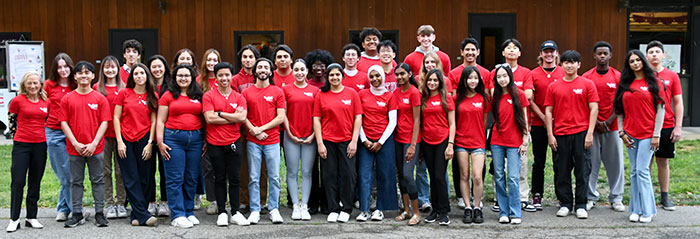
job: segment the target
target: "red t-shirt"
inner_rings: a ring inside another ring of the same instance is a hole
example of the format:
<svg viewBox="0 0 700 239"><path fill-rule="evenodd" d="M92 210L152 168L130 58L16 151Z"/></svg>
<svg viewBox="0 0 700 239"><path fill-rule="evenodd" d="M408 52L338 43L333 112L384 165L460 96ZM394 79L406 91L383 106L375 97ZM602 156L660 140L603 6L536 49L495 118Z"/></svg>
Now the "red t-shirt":
<svg viewBox="0 0 700 239"><path fill-rule="evenodd" d="M516 69L513 73L514 83L518 89L524 91L530 89L534 89L533 80L531 70L523 66L518 65ZM491 79L489 83L490 87L489 89L493 89L493 87L497 84L493 78L496 76L495 69L490 72Z"/></svg>
<svg viewBox="0 0 700 239"><path fill-rule="evenodd" d="M242 95L232 90L228 96L228 97L223 96L218 90L211 90L204 94L202 101L202 112L212 111L215 112L233 113L240 107L245 110L247 109L247 101ZM206 131L206 139L209 144L220 146L224 146L229 145L239 139L241 135L240 130L241 123L233 123L231 124L207 124Z"/></svg>
<svg viewBox="0 0 700 239"><path fill-rule="evenodd" d="M501 97L499 104L498 111L500 124L498 126L494 125L492 132L492 139L491 144L509 147L519 147L523 141L523 136L521 131L518 127L514 115L514 109L512 103L511 94L506 94ZM518 89L518 97L522 107L528 107L529 103L523 91ZM521 108L516 110L522 110Z"/></svg>
<svg viewBox="0 0 700 239"><path fill-rule="evenodd" d="M658 79L664 83L665 89L664 99L665 101L665 116L664 121L663 128L670 128L675 127L675 115L673 111L673 97L677 95L682 95L682 88L680 80L678 74L666 68L665 67L662 71L657 74Z"/></svg>
<svg viewBox="0 0 700 239"><path fill-rule="evenodd" d="M320 91L317 87L308 84L303 88L299 88L293 82L292 84L288 84L283 87L284 94L288 105L287 117L291 134L297 137L302 138L309 136L313 131L312 124L313 126L313 119L312 115L314 104L314 100L316 96Z"/></svg>
<svg viewBox="0 0 700 239"><path fill-rule="evenodd" d="M456 134L455 145L460 147L473 149L476 148L485 148L486 137L485 133L484 116L487 113L491 111L491 106L482 95L476 94L471 97L465 97L457 108L456 121Z"/></svg>
<svg viewBox="0 0 700 239"><path fill-rule="evenodd" d="M112 119L109 108L109 104L106 98L98 92L94 90L86 94L80 94L74 91L66 95L61 101L61 112L58 120L67 122L75 138L79 143L88 144L94 140L100 125L103 121L108 121ZM67 137L66 139L67 152L71 155L76 156L81 156L73 146ZM98 154L102 152L104 147L104 138L101 138L93 154Z"/></svg>
<svg viewBox="0 0 700 239"><path fill-rule="evenodd" d="M598 74L595 67L594 67L582 75L582 76L591 80L596 87L599 97L598 108L599 112L597 117L598 121L605 121L614 113L613 103L620 77L620 72L611 67L605 75ZM612 132L618 130L617 119L615 119L612 124L607 125Z"/></svg>
<svg viewBox="0 0 700 239"><path fill-rule="evenodd" d="M570 135L582 132L588 129L590 112L589 103L594 102L598 102L599 98L597 90L593 82L580 76L569 82L562 79L554 82L550 84L547 90L544 106L552 106L553 124L554 135Z"/></svg>
<svg viewBox="0 0 700 239"><path fill-rule="evenodd" d="M396 91L394 90L397 89L397 81L394 72L394 68L392 68L392 70L388 72L385 72L385 80L384 84L386 89L390 92Z"/></svg>
<svg viewBox="0 0 700 239"><path fill-rule="evenodd" d="M322 138L331 142L337 143L351 141L352 137L355 116L363 114L362 106L358 94L350 88L346 87L341 91L337 93L330 91L325 92L319 92L315 97L314 102L313 117L320 117L322 128Z"/></svg>
<svg viewBox="0 0 700 239"><path fill-rule="evenodd" d="M422 138L424 142L432 145L436 145L441 143L449 137L449 124L447 116L447 112L443 111L440 94L430 97L427 102L425 108L422 112L423 125L422 126ZM448 111L455 111L454 99L451 96L447 96L447 107Z"/></svg>
<svg viewBox="0 0 700 239"><path fill-rule="evenodd" d="M450 80L452 89L457 89L460 82L461 75L464 69L465 68L463 64L460 64L460 65L451 70L448 75L448 79ZM490 89L494 86L490 85L492 82L492 78L490 81L490 71L487 69L477 64L476 66L483 81L485 86L485 89Z"/></svg>
<svg viewBox="0 0 700 239"><path fill-rule="evenodd" d="M105 92L108 94L104 95L109 103L110 112L113 117L114 113L115 100L117 97L119 92L117 86L106 86L105 84ZM114 138L116 137L113 123L112 122L112 118L109 119L107 131L105 133L104 137L110 138ZM98 86L98 84L93 85L93 90L97 90Z"/></svg>
<svg viewBox="0 0 700 239"><path fill-rule="evenodd" d="M326 81L325 80L321 82L319 82L312 79L314 78L310 78L308 79L307 80L307 84L314 86L320 89L321 88L324 86Z"/></svg>
<svg viewBox="0 0 700 239"><path fill-rule="evenodd" d="M126 84L128 80L130 73L126 71L126 65L124 65L118 69L120 69L120 77L124 84Z"/></svg>
<svg viewBox="0 0 700 239"><path fill-rule="evenodd" d="M344 72L345 77L342 82L343 85L351 88L358 92L359 92L364 89L369 89L370 86L368 81L367 72L358 71L357 72L354 76L350 76L345 73Z"/></svg>
<svg viewBox="0 0 700 239"><path fill-rule="evenodd" d="M44 128L44 122L48 113L48 102L40 99L35 103L28 100L23 93L12 99L9 105L9 112L12 113L17 114L17 130L14 136L14 141L29 143L36 143L45 142L46 140Z"/></svg>
<svg viewBox="0 0 700 239"><path fill-rule="evenodd" d="M48 100L48 116L45 126L52 129L57 130L61 130L60 120L59 122L58 116L61 110L60 105L61 99L67 94L72 91L69 86L63 86L59 85L56 81L50 80L46 80L44 88L46 92Z"/></svg>
<svg viewBox="0 0 700 239"><path fill-rule="evenodd" d="M291 73L286 76L282 76L278 74L277 70L273 71L273 78L274 84L280 88L281 88L288 84L293 84L295 80L295 79L291 71L289 72Z"/></svg>
<svg viewBox="0 0 700 239"><path fill-rule="evenodd" d="M232 79L232 88L238 92L240 93L241 92L254 84L254 77L252 74L248 74L243 70L245 69L241 69L238 74L234 75Z"/></svg>
<svg viewBox="0 0 700 239"><path fill-rule="evenodd" d="M419 75L423 61L424 57L424 53L415 51L405 57L404 62L409 65L414 75ZM443 52L438 50L436 53L442 65L442 69L444 74L448 74L451 69L451 62L449 56Z"/></svg>
<svg viewBox="0 0 700 239"><path fill-rule="evenodd" d="M623 93L624 123L623 127L625 132L630 136L637 139L644 139L651 138L653 134L656 114L656 106L653 101L653 98L648 90L648 86L644 78L632 82L629 87L630 91ZM659 89L659 95L663 98L666 93L661 82L657 81Z"/></svg>
<svg viewBox="0 0 700 239"><path fill-rule="evenodd" d="M270 85L265 88L259 88L255 86L251 86L242 93L246 100L248 105L248 111L247 118L254 126L259 127L273 120L277 115L277 109L286 109L286 103L284 93L280 88L274 85ZM250 134L247 135L247 139L252 142L259 145L267 145L279 143L280 139L279 125L265 131L269 138L263 141L257 139L254 135Z"/></svg>
<svg viewBox="0 0 700 239"><path fill-rule="evenodd" d="M411 85L409 89L405 92L401 92L401 88L397 88L393 93L398 108L397 115L397 121L396 132L394 136L395 141L400 143L407 144L411 144L414 123L413 112L413 107L421 105L421 94L415 86ZM417 140L419 143L421 138L419 128L419 134Z"/></svg>
<svg viewBox="0 0 700 239"><path fill-rule="evenodd" d="M213 78L208 78L209 89L208 89L205 91L209 91L214 90L218 88L218 83L216 78L215 77ZM203 75L198 75L196 78L196 82L200 83L201 85L201 76ZM201 89L204 91L206 90L205 89Z"/></svg>
<svg viewBox="0 0 700 239"><path fill-rule="evenodd" d="M373 95L370 89L365 89L358 93L363 109L363 115L362 126L366 137L370 140L375 141L380 139L389 123L388 112L392 110L397 110L397 105L391 92L386 92L379 96Z"/></svg>
<svg viewBox="0 0 700 239"><path fill-rule="evenodd" d="M161 97L159 101L159 105L168 106L168 117L164 127L175 130L198 130L203 127L201 115L202 109L202 105L200 101L195 99L190 99L189 97L181 95L176 99L174 99L171 93L167 90Z"/></svg>
<svg viewBox="0 0 700 239"><path fill-rule="evenodd" d="M531 73L533 81L534 91L534 100L541 112L544 114L545 110L545 104L544 106L548 86L552 83L559 80L563 79L565 73L562 67L556 67L551 73L547 74L544 69L540 66L532 70ZM530 117L532 126L545 126L544 121L542 120L533 113L531 113Z"/></svg>
<svg viewBox="0 0 700 239"><path fill-rule="evenodd" d="M135 142L143 138L146 134L150 132L151 120L151 111L148 106L147 97L147 93L140 94L136 93L132 88L125 88L120 90L114 102L115 105L122 106L122 112L120 118L121 133L124 140L131 142Z"/></svg>
<svg viewBox="0 0 700 239"><path fill-rule="evenodd" d="M380 62L379 58L375 59L371 59L361 55L356 67L359 71L363 72L367 72L371 66L376 65L381 65L381 60ZM397 65L396 61L392 59L392 69L396 67Z"/></svg>

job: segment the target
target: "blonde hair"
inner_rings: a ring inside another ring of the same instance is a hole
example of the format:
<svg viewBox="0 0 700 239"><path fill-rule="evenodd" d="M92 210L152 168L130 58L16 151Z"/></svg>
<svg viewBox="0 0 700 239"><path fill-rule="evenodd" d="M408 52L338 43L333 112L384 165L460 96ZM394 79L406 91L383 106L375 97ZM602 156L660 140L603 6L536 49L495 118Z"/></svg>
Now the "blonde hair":
<svg viewBox="0 0 700 239"><path fill-rule="evenodd" d="M28 93L25 84L29 79L29 77L33 76L34 75L38 77L39 79L40 84L40 88L38 93L38 97L43 101L47 101L46 93L44 89L44 82L41 77L41 74L35 71L29 71L23 76L21 81L20 83L19 94L23 94L26 96Z"/></svg>
<svg viewBox="0 0 700 239"><path fill-rule="evenodd" d="M447 73L443 72L443 67L440 59L438 55L434 52L430 52L425 54L421 61L421 65L419 74L418 76L419 80L418 84L419 86L419 90L423 90L422 89L425 85L425 83L427 79L426 77L428 73L428 71L425 67L425 62L426 58L430 57L434 59L436 63L436 68L434 69L438 69L441 74L441 75L445 76L446 74Z"/></svg>

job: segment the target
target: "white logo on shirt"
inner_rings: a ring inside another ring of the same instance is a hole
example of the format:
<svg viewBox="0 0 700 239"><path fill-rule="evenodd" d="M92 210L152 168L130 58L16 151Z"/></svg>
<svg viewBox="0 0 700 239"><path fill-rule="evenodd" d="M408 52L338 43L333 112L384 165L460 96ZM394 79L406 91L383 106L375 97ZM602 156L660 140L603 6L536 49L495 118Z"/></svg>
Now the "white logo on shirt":
<svg viewBox="0 0 700 239"><path fill-rule="evenodd" d="M606 83L606 84L608 87L613 89L616 88L616 84L614 83Z"/></svg>
<svg viewBox="0 0 700 239"><path fill-rule="evenodd" d="M642 86L639 88L643 91L648 91L648 87L644 86Z"/></svg>
<svg viewBox="0 0 700 239"><path fill-rule="evenodd" d="M98 104L92 104L88 103L88 107L89 105L90 109L95 110L97 110L98 106Z"/></svg>
<svg viewBox="0 0 700 239"><path fill-rule="evenodd" d="M309 92L303 92L303 94L309 97L313 97L313 93Z"/></svg>
<svg viewBox="0 0 700 239"><path fill-rule="evenodd" d="M441 101L433 101L430 103L434 106L439 106L441 103Z"/></svg>
<svg viewBox="0 0 700 239"><path fill-rule="evenodd" d="M114 91L114 94L117 95L118 95L118 91Z"/></svg>
<svg viewBox="0 0 700 239"><path fill-rule="evenodd" d="M147 101L145 100L140 100L140 103L144 105L147 105Z"/></svg>
<svg viewBox="0 0 700 239"><path fill-rule="evenodd" d="M512 105L512 99L507 99L507 102Z"/></svg>
<svg viewBox="0 0 700 239"><path fill-rule="evenodd" d="M200 103L199 100L194 99L190 99L190 102L195 103Z"/></svg>
<svg viewBox="0 0 700 239"><path fill-rule="evenodd" d="M472 105L476 108L482 108L483 106L482 107L482 102L472 102Z"/></svg>
<svg viewBox="0 0 700 239"><path fill-rule="evenodd" d="M47 113L47 108L45 107L39 107L39 108L42 112Z"/></svg>
<svg viewBox="0 0 700 239"><path fill-rule="evenodd" d="M341 100L342 103L346 105L351 105L351 100Z"/></svg>
<svg viewBox="0 0 700 239"><path fill-rule="evenodd" d="M268 102L272 102L273 100L273 96L263 96L264 99Z"/></svg>
<svg viewBox="0 0 700 239"><path fill-rule="evenodd" d="M386 107L386 102L378 101L376 101L377 105L380 107Z"/></svg>
<svg viewBox="0 0 700 239"><path fill-rule="evenodd" d="M238 103L229 103L230 106L234 109L236 109L238 105L236 104Z"/></svg>
<svg viewBox="0 0 700 239"><path fill-rule="evenodd" d="M408 98L403 98L402 100L403 104L409 104L410 103Z"/></svg>
<svg viewBox="0 0 700 239"><path fill-rule="evenodd" d="M365 87L365 85L360 84L356 84L357 88L360 89L364 89Z"/></svg>
<svg viewBox="0 0 700 239"><path fill-rule="evenodd" d="M583 93L583 89L572 89L575 94L582 94Z"/></svg>
<svg viewBox="0 0 700 239"><path fill-rule="evenodd" d="M671 82L668 80L663 80L664 85L670 85Z"/></svg>
<svg viewBox="0 0 700 239"><path fill-rule="evenodd" d="M523 86L523 82L519 81L521 82L518 81L516 81L514 82L517 87L522 87Z"/></svg>

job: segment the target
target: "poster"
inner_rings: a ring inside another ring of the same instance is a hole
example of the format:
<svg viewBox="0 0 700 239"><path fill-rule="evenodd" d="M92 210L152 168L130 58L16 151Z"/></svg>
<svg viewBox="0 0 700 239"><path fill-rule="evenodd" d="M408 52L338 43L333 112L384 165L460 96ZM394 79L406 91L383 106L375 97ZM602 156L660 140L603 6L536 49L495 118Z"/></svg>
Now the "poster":
<svg viewBox="0 0 700 239"><path fill-rule="evenodd" d="M677 73L681 73L681 51L682 49L680 44L664 44L663 46L666 57L662 61L662 65L666 68L671 70ZM640 44L639 48L645 55L647 51L647 44Z"/></svg>
<svg viewBox="0 0 700 239"><path fill-rule="evenodd" d="M45 79L44 62L44 51L43 42L39 41L25 41L23 42L7 42L6 53L8 77L10 84L9 90L14 91L18 91L20 82L25 73L29 71L36 71L40 73L42 80Z"/></svg>

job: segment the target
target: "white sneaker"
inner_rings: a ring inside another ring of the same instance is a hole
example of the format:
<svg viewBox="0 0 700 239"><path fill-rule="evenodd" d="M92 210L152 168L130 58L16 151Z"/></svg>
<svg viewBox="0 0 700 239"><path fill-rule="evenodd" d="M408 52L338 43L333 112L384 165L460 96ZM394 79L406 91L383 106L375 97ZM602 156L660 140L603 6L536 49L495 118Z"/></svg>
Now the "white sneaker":
<svg viewBox="0 0 700 239"><path fill-rule="evenodd" d="M510 221L509 217L505 216L501 216L499 219L499 223L509 223Z"/></svg>
<svg viewBox="0 0 700 239"><path fill-rule="evenodd" d="M218 210L217 203L218 202L214 201L212 202L211 202L209 206L208 206L206 210L206 214L211 215L217 214Z"/></svg>
<svg viewBox="0 0 700 239"><path fill-rule="evenodd" d="M511 220L510 218L510 223L513 224L521 224L522 220L521 218L512 218Z"/></svg>
<svg viewBox="0 0 700 239"><path fill-rule="evenodd" d="M252 211L247 219L250 224L257 224L259 222L260 218L260 212L256 211Z"/></svg>
<svg viewBox="0 0 700 239"><path fill-rule="evenodd" d="M613 203L612 207L614 211L620 212L624 212L626 209L623 203L621 202L616 202L614 203Z"/></svg>
<svg viewBox="0 0 700 239"><path fill-rule="evenodd" d="M300 220L301 218L301 213L300 204L294 204L293 207L293 211L291 217L292 220Z"/></svg>
<svg viewBox="0 0 700 239"><path fill-rule="evenodd" d="M176 218L171 221L171 225L175 227L182 228L189 228L193 227L193 226L192 222L191 222L184 217L180 217Z"/></svg>
<svg viewBox="0 0 700 239"><path fill-rule="evenodd" d="M338 217L337 220L337 222L344 223L348 222L350 216L351 215L345 212L341 212Z"/></svg>
<svg viewBox="0 0 700 239"><path fill-rule="evenodd" d="M197 194L198 195L195 195L194 201L194 205L193 210L199 210L201 207L201 195Z"/></svg>
<svg viewBox="0 0 700 239"><path fill-rule="evenodd" d="M59 222L62 222L67 220L67 218L68 214L63 212L58 212L56 217L55 220Z"/></svg>
<svg viewBox="0 0 700 239"><path fill-rule="evenodd" d="M157 207L155 203L149 203L147 211L153 216L156 216L157 214Z"/></svg>
<svg viewBox="0 0 700 239"><path fill-rule="evenodd" d="M8 233L17 231L20 227L20 221L18 220L11 220L6 229L6 233L7 231Z"/></svg>
<svg viewBox="0 0 700 239"><path fill-rule="evenodd" d="M270 219L273 223L274 224L280 224L284 222L283 218L280 214L278 209L272 209L274 210L270 211Z"/></svg>
<svg viewBox="0 0 700 239"><path fill-rule="evenodd" d="M250 222L239 212L238 211L235 215L231 216L230 221L230 223L234 223L240 226L246 226L250 225Z"/></svg>
<svg viewBox="0 0 700 239"><path fill-rule="evenodd" d="M586 219L588 218L588 214L586 210L582 208L580 208L575 211L576 215L577 218L580 219Z"/></svg>
<svg viewBox="0 0 700 239"><path fill-rule="evenodd" d="M335 212L331 212L327 217L327 222L337 222L339 215L339 214Z"/></svg>
<svg viewBox="0 0 700 239"><path fill-rule="evenodd" d="M115 206L109 206L107 209L106 218L109 219L113 219L117 218L117 211Z"/></svg>
<svg viewBox="0 0 700 239"><path fill-rule="evenodd" d="M128 214L126 208L122 205L118 205L117 208L117 218L124 218L128 217Z"/></svg>
<svg viewBox="0 0 700 239"><path fill-rule="evenodd" d="M559 207L561 208L557 211L556 216L559 217L565 217L569 214L570 210L566 207Z"/></svg>
<svg viewBox="0 0 700 239"><path fill-rule="evenodd" d="M639 220L640 223L650 223L652 221L653 215L648 217L642 216L640 217Z"/></svg>
<svg viewBox="0 0 700 239"><path fill-rule="evenodd" d="M588 211L595 207L596 206L596 202L594 201L588 200L586 206L586 210Z"/></svg>
<svg viewBox="0 0 700 239"><path fill-rule="evenodd" d="M42 229L43 227L43 225L36 219L26 219L25 222L25 226L37 229Z"/></svg>
<svg viewBox="0 0 700 239"><path fill-rule="evenodd" d="M463 209L467 208L466 207L465 203L463 199L464 198L458 198L458 208Z"/></svg>
<svg viewBox="0 0 700 239"><path fill-rule="evenodd" d="M168 205L166 204L168 203L161 203L158 207L158 208L157 212L158 216L170 216L170 210Z"/></svg>
<svg viewBox="0 0 700 239"><path fill-rule="evenodd" d="M191 222L194 225L199 225L200 223L200 221L193 215L191 215L187 217L187 220Z"/></svg>
<svg viewBox="0 0 700 239"><path fill-rule="evenodd" d="M384 216L382 211L380 210L376 210L372 213L371 220L374 221L379 221L383 220Z"/></svg>
<svg viewBox="0 0 700 239"><path fill-rule="evenodd" d="M629 217L630 222L638 222L640 219L640 215L635 213L632 213Z"/></svg>
<svg viewBox="0 0 700 239"><path fill-rule="evenodd" d="M217 226L223 227L224 226L228 226L228 214L224 212L225 213L220 213L218 217L216 222Z"/></svg>
<svg viewBox="0 0 700 239"><path fill-rule="evenodd" d="M356 221L364 222L368 220L370 217L369 212L362 212L356 217Z"/></svg>
<svg viewBox="0 0 700 239"><path fill-rule="evenodd" d="M306 204L302 204L300 208L301 218L301 220L311 220L311 216L308 211L308 206Z"/></svg>

